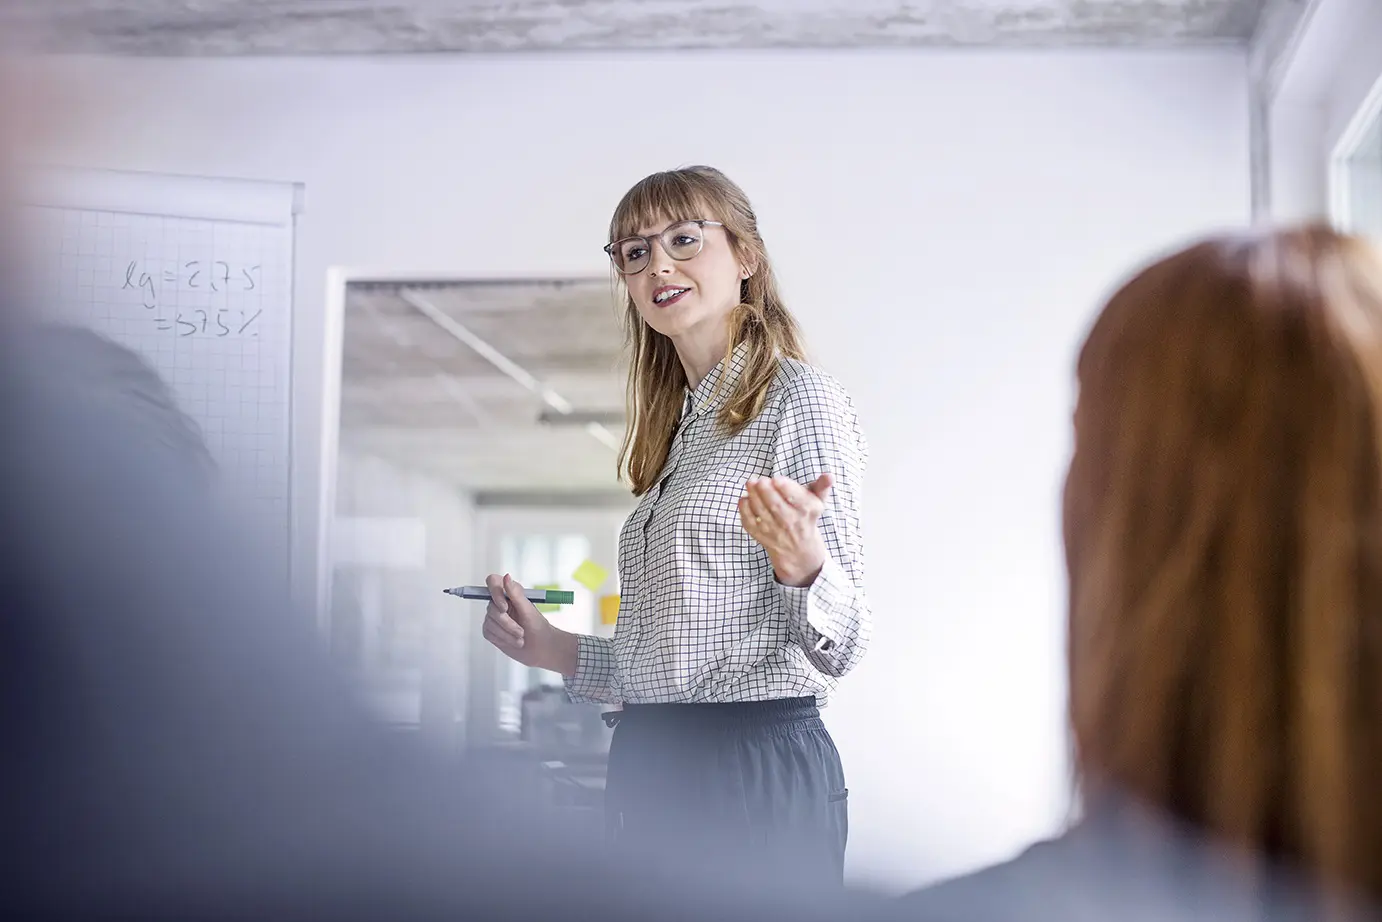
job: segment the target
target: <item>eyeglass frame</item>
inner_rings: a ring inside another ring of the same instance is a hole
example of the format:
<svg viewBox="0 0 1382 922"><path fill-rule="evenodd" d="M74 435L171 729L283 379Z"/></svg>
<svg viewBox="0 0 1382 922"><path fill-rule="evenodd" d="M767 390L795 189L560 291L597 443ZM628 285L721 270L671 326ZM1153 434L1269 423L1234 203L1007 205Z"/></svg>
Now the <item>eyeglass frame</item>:
<svg viewBox="0 0 1382 922"><path fill-rule="evenodd" d="M644 271L645 267L630 271L626 271L620 267L614 256L614 248L628 241L641 240L647 244L650 265L654 238L660 244L669 258L678 261L686 261L694 258L702 252L704 245L704 236L701 237L700 246L694 255L683 257L674 257L663 240L663 235L674 228L688 223L697 225L702 229L712 226L721 228L725 226L722 222L705 219L690 219L672 222L651 238L641 235L631 235L607 244L602 248L609 258L616 271L625 276Z"/></svg>

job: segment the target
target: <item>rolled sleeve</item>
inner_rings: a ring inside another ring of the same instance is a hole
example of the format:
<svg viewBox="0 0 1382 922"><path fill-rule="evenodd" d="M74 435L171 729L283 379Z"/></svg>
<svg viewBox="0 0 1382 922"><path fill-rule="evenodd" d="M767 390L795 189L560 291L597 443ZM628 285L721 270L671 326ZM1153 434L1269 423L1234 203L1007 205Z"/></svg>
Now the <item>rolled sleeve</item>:
<svg viewBox="0 0 1382 922"><path fill-rule="evenodd" d="M578 638L577 666L575 675L564 677L564 686L570 700L575 703L617 703L617 671L613 640L582 634Z"/></svg>
<svg viewBox="0 0 1382 922"><path fill-rule="evenodd" d="M859 498L868 450L848 394L833 379L818 372L795 379L784 391L774 452L774 473L807 485L828 472L834 481L819 522L828 553L820 573L809 587L779 586L788 611L791 636L818 671L837 678L851 670L866 653L872 633L871 613L864 588L864 549L860 531Z"/></svg>

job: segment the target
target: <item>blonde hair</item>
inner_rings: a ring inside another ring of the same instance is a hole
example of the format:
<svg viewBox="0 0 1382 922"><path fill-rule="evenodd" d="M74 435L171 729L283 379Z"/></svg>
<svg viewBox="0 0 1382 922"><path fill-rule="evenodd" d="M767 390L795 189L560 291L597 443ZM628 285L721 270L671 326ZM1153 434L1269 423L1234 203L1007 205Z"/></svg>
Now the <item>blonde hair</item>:
<svg viewBox="0 0 1382 922"><path fill-rule="evenodd" d="M755 270L740 286L740 303L731 314L728 358L739 344L747 344L746 368L728 393L717 422L729 433L738 433L760 413L777 371L779 357L804 358L799 326L784 305L753 210L745 193L721 172L708 166L692 166L648 176L630 189L616 207L610 226L610 241L639 233L642 227L662 221L704 219L722 221L738 259ZM625 338L630 360L627 393L628 426L618 460L620 473L628 479L635 495L642 495L655 483L665 464L673 432L683 403L687 377L671 340L646 325L620 277L615 278L623 289Z"/></svg>
<svg viewBox="0 0 1382 922"><path fill-rule="evenodd" d="M1110 299L1080 352L1076 444L1065 488L1064 526L1068 572L1070 712L1080 773L1092 790L1125 791L1232 844L1303 867L1314 879L1382 898L1382 791L1374 778L1382 758L1382 262L1366 243L1321 227L1208 240L1149 267Z"/></svg>

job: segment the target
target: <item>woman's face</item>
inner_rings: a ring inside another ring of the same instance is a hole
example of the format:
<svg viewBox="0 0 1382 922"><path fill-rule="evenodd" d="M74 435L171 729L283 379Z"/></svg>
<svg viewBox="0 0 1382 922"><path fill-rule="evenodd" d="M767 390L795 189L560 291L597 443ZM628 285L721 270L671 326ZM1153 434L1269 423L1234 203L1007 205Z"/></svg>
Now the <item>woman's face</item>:
<svg viewBox="0 0 1382 922"><path fill-rule="evenodd" d="M640 228L637 235L645 239L619 242L621 257L635 265L646 260L639 270L623 277L639 314L650 327L674 341L724 336L728 316L740 302L741 283L748 275L723 227L710 223L703 226L695 222L662 222Z"/></svg>

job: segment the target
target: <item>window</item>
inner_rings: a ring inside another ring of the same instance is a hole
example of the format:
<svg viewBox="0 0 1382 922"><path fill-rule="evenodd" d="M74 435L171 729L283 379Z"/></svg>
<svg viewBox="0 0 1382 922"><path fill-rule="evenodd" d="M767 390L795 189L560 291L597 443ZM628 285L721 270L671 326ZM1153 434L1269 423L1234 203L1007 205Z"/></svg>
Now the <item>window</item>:
<svg viewBox="0 0 1382 922"><path fill-rule="evenodd" d="M1382 244L1382 82L1359 113L1354 127L1345 133L1335 157L1332 180L1333 190L1333 219L1341 229L1369 237Z"/></svg>

